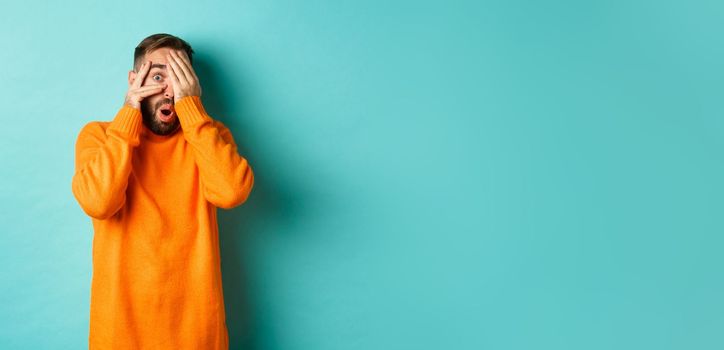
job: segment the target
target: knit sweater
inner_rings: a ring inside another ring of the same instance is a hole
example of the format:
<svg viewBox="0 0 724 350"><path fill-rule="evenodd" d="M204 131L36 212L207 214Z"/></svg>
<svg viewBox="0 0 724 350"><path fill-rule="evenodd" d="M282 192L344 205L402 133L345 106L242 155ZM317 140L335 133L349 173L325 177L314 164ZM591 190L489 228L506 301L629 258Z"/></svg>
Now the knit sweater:
<svg viewBox="0 0 724 350"><path fill-rule="evenodd" d="M143 124L140 110L124 104L111 122L93 121L84 126L77 137L75 172L72 181L72 192L85 213L90 216L94 230L92 259L93 269L91 285L89 349L228 349L228 332L226 326L221 274L217 218L217 207L229 209L245 202L253 186L254 175L246 159L239 155L232 135L227 127L207 114L198 96L185 96L174 104L182 129L171 136L156 135Z"/></svg>

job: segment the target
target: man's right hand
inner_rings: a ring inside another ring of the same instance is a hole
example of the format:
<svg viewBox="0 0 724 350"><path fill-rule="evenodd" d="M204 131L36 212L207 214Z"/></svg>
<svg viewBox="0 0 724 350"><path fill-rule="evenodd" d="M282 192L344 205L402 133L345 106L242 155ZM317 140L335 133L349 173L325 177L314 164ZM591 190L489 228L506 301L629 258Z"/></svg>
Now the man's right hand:
<svg viewBox="0 0 724 350"><path fill-rule="evenodd" d="M129 88L125 100L125 104L140 110L141 106L141 101L145 98L161 92L166 88L166 84L155 84L143 86L143 83L150 69L151 61L148 61L141 66L132 84L129 84Z"/></svg>

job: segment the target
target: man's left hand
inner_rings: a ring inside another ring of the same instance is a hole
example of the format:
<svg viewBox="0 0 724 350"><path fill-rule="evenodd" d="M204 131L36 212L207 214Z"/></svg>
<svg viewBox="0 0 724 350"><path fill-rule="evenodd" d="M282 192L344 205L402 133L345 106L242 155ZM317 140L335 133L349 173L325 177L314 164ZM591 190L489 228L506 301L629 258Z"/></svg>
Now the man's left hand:
<svg viewBox="0 0 724 350"><path fill-rule="evenodd" d="M201 96L201 87L198 78L193 69L187 54L182 50L170 50L166 57L166 59L169 64L169 76L171 80L174 92L174 103L187 96Z"/></svg>

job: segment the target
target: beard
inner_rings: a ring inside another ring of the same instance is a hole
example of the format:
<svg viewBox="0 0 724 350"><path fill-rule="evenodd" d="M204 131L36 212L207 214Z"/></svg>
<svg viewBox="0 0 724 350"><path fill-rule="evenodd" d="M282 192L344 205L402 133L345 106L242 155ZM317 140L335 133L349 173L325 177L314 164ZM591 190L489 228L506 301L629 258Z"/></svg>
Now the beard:
<svg viewBox="0 0 724 350"><path fill-rule="evenodd" d="M159 110L160 106L167 104L174 105L173 100L166 98L157 101L152 107L147 99L141 101L141 110L144 124L155 134L164 136L172 134L177 130L180 124L178 117L176 115L171 122L164 122L158 118Z"/></svg>

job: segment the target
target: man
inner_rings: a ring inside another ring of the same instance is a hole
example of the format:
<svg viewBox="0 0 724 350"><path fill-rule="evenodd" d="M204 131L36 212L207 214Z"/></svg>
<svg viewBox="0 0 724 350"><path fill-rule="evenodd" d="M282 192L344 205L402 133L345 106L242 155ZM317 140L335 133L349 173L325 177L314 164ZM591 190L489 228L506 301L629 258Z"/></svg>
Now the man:
<svg viewBox="0 0 724 350"><path fill-rule="evenodd" d="M237 147L229 129L206 113L200 99L202 89L192 66L193 49L184 40L168 34L155 34L144 39L135 50L133 70L128 73L128 91L123 104L111 122L91 121L78 134L72 190L83 211L91 217L94 229L89 342L89 349L228 349L228 341L221 276L217 219L217 207L229 209L245 202L253 186L254 175L246 159L237 153Z"/></svg>

